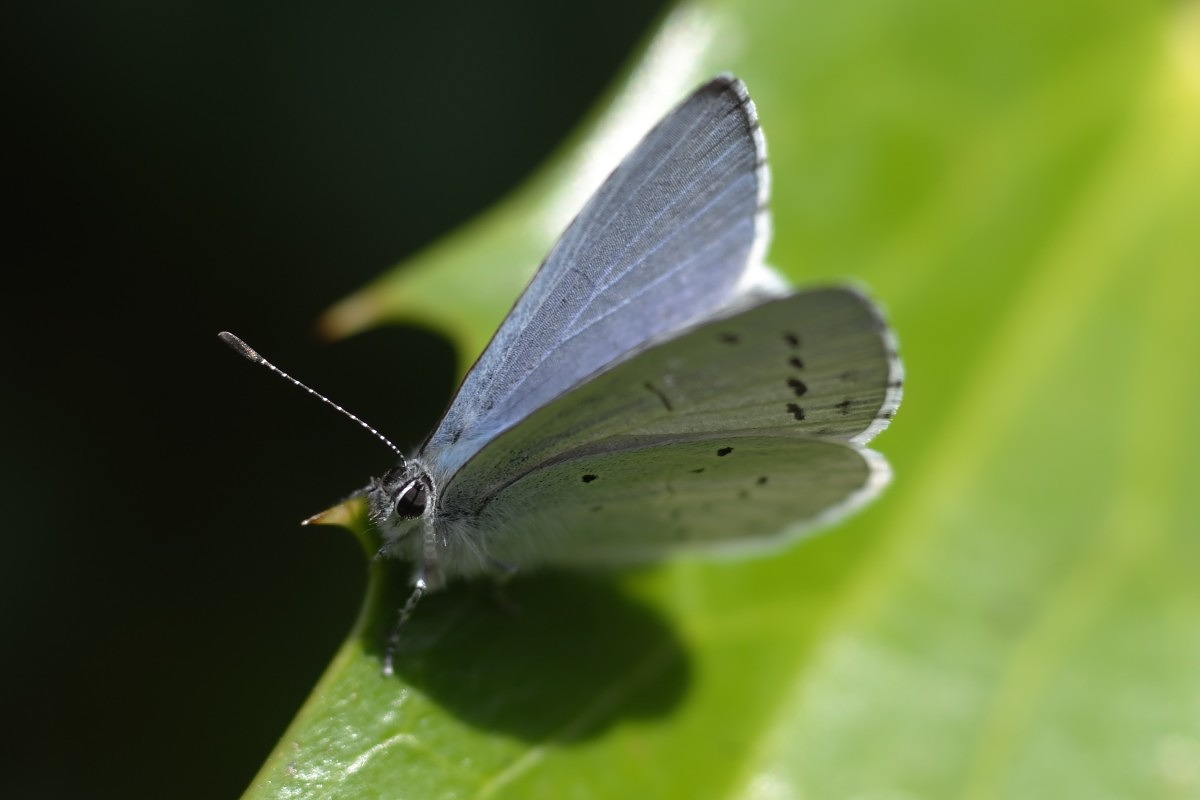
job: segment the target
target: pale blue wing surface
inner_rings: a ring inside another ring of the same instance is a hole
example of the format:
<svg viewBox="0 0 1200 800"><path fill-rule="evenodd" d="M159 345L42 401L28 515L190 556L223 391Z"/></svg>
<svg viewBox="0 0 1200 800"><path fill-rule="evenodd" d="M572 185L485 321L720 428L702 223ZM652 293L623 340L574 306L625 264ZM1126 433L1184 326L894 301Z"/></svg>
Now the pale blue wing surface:
<svg viewBox="0 0 1200 800"><path fill-rule="evenodd" d="M827 522L865 501L888 481L887 462L862 446L888 424L900 401L902 370L891 333L871 302L853 289L832 287L804 291L700 324L685 334L650 346L547 405L484 447L441 491L436 516L441 521L479 534L449 542L448 565L453 572L486 569L478 554L520 567L538 561L562 562L593 558L624 560L651 556L682 543L711 550L772 542L808 524ZM725 503L746 493L752 504Z"/></svg>
<svg viewBox="0 0 1200 800"><path fill-rule="evenodd" d="M440 505L448 515L469 513L527 473L577 452L608 449L607 441L641 437L705 435L715 433L785 433L864 444L887 424L899 402L902 372L888 328L870 301L853 289L830 287L803 291L698 325L687 333L646 348L541 409L482 449L441 491Z"/></svg>
<svg viewBox="0 0 1200 800"><path fill-rule="evenodd" d="M829 523L871 499L887 482L890 473L881 456L837 440L814 439L794 433L773 435L731 434L630 438L610 442L614 450L576 454L527 474L500 493L473 520L479 531L486 531L486 547L473 550L453 566L463 574L489 571L498 563L524 569L541 564L593 566L627 564L661 559L667 553L735 554L773 549L788 543L815 527ZM487 562L473 558L486 551Z"/></svg>
<svg viewBox="0 0 1200 800"><path fill-rule="evenodd" d="M423 460L435 475L447 478L491 439L629 352L706 317L729 304L765 223L764 147L752 103L739 80L721 77L703 86L661 121L617 168L570 225L463 382L457 396L423 450Z"/></svg>

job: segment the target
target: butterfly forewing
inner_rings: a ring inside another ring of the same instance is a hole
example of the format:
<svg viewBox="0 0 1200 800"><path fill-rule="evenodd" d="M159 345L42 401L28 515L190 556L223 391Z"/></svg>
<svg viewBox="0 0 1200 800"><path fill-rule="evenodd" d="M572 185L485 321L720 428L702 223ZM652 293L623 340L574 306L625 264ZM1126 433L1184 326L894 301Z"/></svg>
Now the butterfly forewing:
<svg viewBox="0 0 1200 800"><path fill-rule="evenodd" d="M685 327L729 305L765 226L764 150L753 107L740 81L721 77L702 87L654 128L613 173L568 228L466 378L449 410L424 448L426 463L441 476L450 476L492 438L526 419L529 414L644 344Z"/></svg>
<svg viewBox="0 0 1200 800"><path fill-rule="evenodd" d="M899 402L900 369L888 331L871 302L858 293L845 287L807 290L702 324L684 334L645 349L532 414L528 420L487 445L442 489L438 512L450 516L469 514L489 502L510 503L505 493L532 473L549 469L561 461L621 450L633 461L664 451L640 451L630 443L691 437L780 435L788 438L785 448L802 460L813 452L794 436L815 440L820 452L833 452L820 439L849 452L884 426ZM784 487L795 465L781 464L782 473L772 490ZM851 493L862 481L851 480L841 487ZM808 491L801 481L788 488L795 492ZM673 483L679 489L689 480L685 474ZM862 456L847 455L848 461L863 462ZM781 525L794 517L782 516L776 521Z"/></svg>

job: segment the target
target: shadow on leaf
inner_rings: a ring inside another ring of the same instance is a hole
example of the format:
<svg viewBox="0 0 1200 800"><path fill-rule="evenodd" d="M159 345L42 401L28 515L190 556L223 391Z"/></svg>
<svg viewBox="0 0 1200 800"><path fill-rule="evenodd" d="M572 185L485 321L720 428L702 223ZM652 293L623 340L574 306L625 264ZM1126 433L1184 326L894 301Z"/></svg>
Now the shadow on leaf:
<svg viewBox="0 0 1200 800"><path fill-rule="evenodd" d="M666 622L648 607L628 597L611 577L577 573L549 572L515 579L500 588L488 581L457 585L425 598L403 630L395 659L396 675L470 725L532 741L576 742L595 736L621 720L665 715L679 704L689 683L690 667L684 646ZM392 607L377 609L366 645L375 655L380 655L400 597L396 593ZM406 586L402 580L390 580L391 586Z"/></svg>

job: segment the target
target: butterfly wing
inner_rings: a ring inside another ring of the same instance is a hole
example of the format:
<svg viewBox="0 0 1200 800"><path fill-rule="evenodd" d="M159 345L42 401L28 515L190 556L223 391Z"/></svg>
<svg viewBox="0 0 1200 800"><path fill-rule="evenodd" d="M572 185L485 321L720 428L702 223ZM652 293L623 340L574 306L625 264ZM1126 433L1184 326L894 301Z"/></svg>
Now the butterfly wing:
<svg viewBox="0 0 1200 800"><path fill-rule="evenodd" d="M826 522L865 501L885 484L889 473L882 457L861 447L888 423L899 403L902 371L890 332L870 301L851 289L833 287L804 291L698 325L683 335L652 345L542 408L483 448L441 491L437 514L444 521L474 520L477 540L463 542L464 551L519 565L538 561L623 560L652 555L683 544L709 549L771 541L799 522ZM470 571L474 558L464 555L461 565Z"/></svg>
<svg viewBox="0 0 1200 800"><path fill-rule="evenodd" d="M542 563L589 566L643 562L662 558L668 552L734 553L775 547L816 526L830 522L871 498L887 483L890 473L881 456L838 441L809 438L795 433L766 436L740 433L625 439L609 443L613 450L581 452L531 472L506 487L484 509L477 522L489 539L480 550L494 563L524 567Z"/></svg>
<svg viewBox="0 0 1200 800"><path fill-rule="evenodd" d="M702 87L662 120L618 167L569 226L466 378L447 412L423 450L423 459L437 475L448 477L495 436L629 352L710 315L732 302L757 242L765 239L765 156L754 108L740 80L719 78Z"/></svg>

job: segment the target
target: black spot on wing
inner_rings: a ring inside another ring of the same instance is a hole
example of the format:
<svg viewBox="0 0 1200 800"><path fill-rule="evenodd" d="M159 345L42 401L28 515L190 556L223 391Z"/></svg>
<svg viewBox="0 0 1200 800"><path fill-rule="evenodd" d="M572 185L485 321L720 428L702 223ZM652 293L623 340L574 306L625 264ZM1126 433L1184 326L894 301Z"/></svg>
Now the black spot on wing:
<svg viewBox="0 0 1200 800"><path fill-rule="evenodd" d="M803 421L805 418L805 414L803 408L797 404L793 403L789 403L786 407L787 411L791 414L794 419L798 421Z"/></svg>
<svg viewBox="0 0 1200 800"><path fill-rule="evenodd" d="M800 370L804 369L804 364L802 360L798 357L793 356L789 359L788 363L793 367Z"/></svg>
<svg viewBox="0 0 1200 800"><path fill-rule="evenodd" d="M808 391L806 384L801 380L794 378L787 379L787 384L792 390L797 397L803 396Z"/></svg>
<svg viewBox="0 0 1200 800"><path fill-rule="evenodd" d="M701 467L702 468L695 469L689 471L694 474L699 474L705 472L705 468Z"/></svg>
<svg viewBox="0 0 1200 800"><path fill-rule="evenodd" d="M848 398L834 405L842 415L848 415L852 405L850 400Z"/></svg>
<svg viewBox="0 0 1200 800"><path fill-rule="evenodd" d="M792 332L785 332L783 335L784 340L791 348L799 348L801 341L798 335Z"/></svg>
<svg viewBox="0 0 1200 800"><path fill-rule="evenodd" d="M737 334L730 332L722 332L717 335L720 341L726 344L736 344L741 340Z"/></svg>
<svg viewBox="0 0 1200 800"><path fill-rule="evenodd" d="M733 451L733 448L727 446L717 450L717 457L723 457L729 454Z"/></svg>
<svg viewBox="0 0 1200 800"><path fill-rule="evenodd" d="M768 481L768 476L760 476L756 481L756 485L760 486L765 485Z"/></svg>
<svg viewBox="0 0 1200 800"><path fill-rule="evenodd" d="M582 482L587 483L595 481L599 477L594 474L584 474L581 478Z"/></svg>

